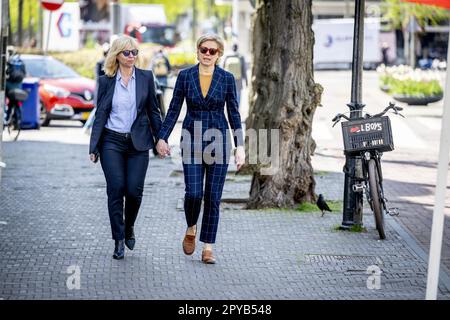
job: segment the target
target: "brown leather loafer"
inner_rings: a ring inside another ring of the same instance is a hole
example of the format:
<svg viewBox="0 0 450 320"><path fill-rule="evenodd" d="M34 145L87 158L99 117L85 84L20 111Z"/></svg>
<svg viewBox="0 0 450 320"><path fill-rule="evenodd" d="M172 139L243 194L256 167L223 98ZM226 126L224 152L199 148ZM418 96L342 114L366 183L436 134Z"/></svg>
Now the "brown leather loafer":
<svg viewBox="0 0 450 320"><path fill-rule="evenodd" d="M186 234L183 240L182 247L183 245L183 250L186 255L191 255L194 253L195 249L195 241L196 235L190 235Z"/></svg>
<svg viewBox="0 0 450 320"><path fill-rule="evenodd" d="M207 264L215 264L216 262L216 261L211 250L203 250L202 253L202 262L203 262Z"/></svg>

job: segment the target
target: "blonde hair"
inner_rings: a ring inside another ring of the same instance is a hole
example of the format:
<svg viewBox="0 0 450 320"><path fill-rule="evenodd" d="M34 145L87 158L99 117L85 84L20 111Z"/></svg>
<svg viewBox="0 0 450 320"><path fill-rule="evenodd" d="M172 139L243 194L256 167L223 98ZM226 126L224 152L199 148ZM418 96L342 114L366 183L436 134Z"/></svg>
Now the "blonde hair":
<svg viewBox="0 0 450 320"><path fill-rule="evenodd" d="M213 41L217 43L218 47L218 54L219 56L217 60L216 59L216 63L217 65L224 52L224 42L221 37L215 34L214 34L208 33L210 34L205 34L201 36L198 38L196 46L197 50L199 49L199 48L204 42L209 41Z"/></svg>
<svg viewBox="0 0 450 320"><path fill-rule="evenodd" d="M121 52L128 49L132 50L133 49L138 49L138 44L135 38L125 35L121 35L113 41L111 46L105 59L104 65L103 69L108 77L112 77L116 75L117 70L119 66L117 59L117 55L121 54ZM141 56L139 53L136 59L135 64L137 66L141 65Z"/></svg>

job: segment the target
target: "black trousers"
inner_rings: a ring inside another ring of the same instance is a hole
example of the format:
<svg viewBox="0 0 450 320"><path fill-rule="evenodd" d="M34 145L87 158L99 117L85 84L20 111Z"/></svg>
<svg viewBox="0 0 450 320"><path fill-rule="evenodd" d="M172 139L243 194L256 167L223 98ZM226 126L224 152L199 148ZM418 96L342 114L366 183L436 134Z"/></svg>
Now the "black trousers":
<svg viewBox="0 0 450 320"><path fill-rule="evenodd" d="M125 232L134 226L141 203L146 173L149 161L149 151L139 151L134 148L131 138L105 129L99 150L100 154L100 160L106 180L108 201L108 208L113 240L123 240L125 237Z"/></svg>

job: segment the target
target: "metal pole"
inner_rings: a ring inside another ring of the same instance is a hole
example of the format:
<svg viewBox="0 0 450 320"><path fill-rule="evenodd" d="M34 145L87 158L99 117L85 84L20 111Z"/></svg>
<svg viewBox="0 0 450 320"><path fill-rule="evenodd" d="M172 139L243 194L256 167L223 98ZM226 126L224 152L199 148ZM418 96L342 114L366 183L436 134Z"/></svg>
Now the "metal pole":
<svg viewBox="0 0 450 320"><path fill-rule="evenodd" d="M50 32L52 17L52 12L54 11L49 11L49 16L48 27L46 41L44 53L44 55L47 55L49 43L50 37Z"/></svg>
<svg viewBox="0 0 450 320"><path fill-rule="evenodd" d="M350 118L357 118L361 116L364 105L362 103L362 72L363 54L364 32L364 16L365 0L355 0L355 8L353 50L352 77L351 102L347 105L351 110ZM344 187L344 197L342 229L348 229L355 224L362 225L362 199L363 194L360 192L356 193L351 189L357 179L362 178L362 161L356 157L352 157L346 156L346 161L344 169L345 176Z"/></svg>
<svg viewBox="0 0 450 320"><path fill-rule="evenodd" d="M415 21L414 17L412 17L410 18L409 27L409 35L410 33L409 39L410 43L409 50L410 50L409 57L409 63L412 68L415 68L416 61L415 60L415 55L416 57L415 50L416 50L415 46L416 42L415 27Z"/></svg>
<svg viewBox="0 0 450 320"><path fill-rule="evenodd" d="M443 112L440 141L439 160L437 174L437 182L435 192L435 204L433 212L433 216L432 225L427 278L426 300L436 300L439 278L439 274L442 246L444 220L444 211L447 186L448 168L450 145L450 128L449 124L450 120L450 72L447 68L446 77L446 81L444 93L444 101ZM450 40L448 44L447 61L450 61Z"/></svg>
<svg viewBox="0 0 450 320"><path fill-rule="evenodd" d="M41 5L39 5L38 12L38 23L37 42L37 47L42 50L43 50L44 47L43 42L44 44L43 37L43 10Z"/></svg>
<svg viewBox="0 0 450 320"><path fill-rule="evenodd" d="M122 30L121 29L121 10L120 3L116 2L112 2L114 3L111 3L111 14L112 20L111 18L112 28L112 35L117 35L124 31Z"/></svg>
<svg viewBox="0 0 450 320"><path fill-rule="evenodd" d="M1 51L0 64L0 188L1 184L2 168L4 167L4 163L2 161L2 152L3 130L3 123L4 113L3 115L5 100L5 79L6 57L6 51L8 43L9 29L9 0L0 0L1 2L0 14L1 18L1 26L0 41L1 45L0 47Z"/></svg>

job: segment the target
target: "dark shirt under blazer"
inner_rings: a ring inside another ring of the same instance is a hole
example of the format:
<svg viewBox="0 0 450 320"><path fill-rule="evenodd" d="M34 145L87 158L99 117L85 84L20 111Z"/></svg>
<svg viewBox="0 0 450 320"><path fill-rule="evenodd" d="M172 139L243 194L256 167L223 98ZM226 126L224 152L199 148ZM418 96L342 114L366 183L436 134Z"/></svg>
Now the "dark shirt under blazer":
<svg viewBox="0 0 450 320"><path fill-rule="evenodd" d="M139 151L145 151L154 147L154 138L160 130L162 122L158 103L156 99L154 79L153 75L151 71L135 68L136 84L136 98L137 116L131 128L131 137L134 147ZM89 153L98 153L99 145L104 128L112 108L112 101L115 89L116 81L116 76L112 77L107 77L106 75L99 78L99 83L97 103L97 108L91 134Z"/></svg>

